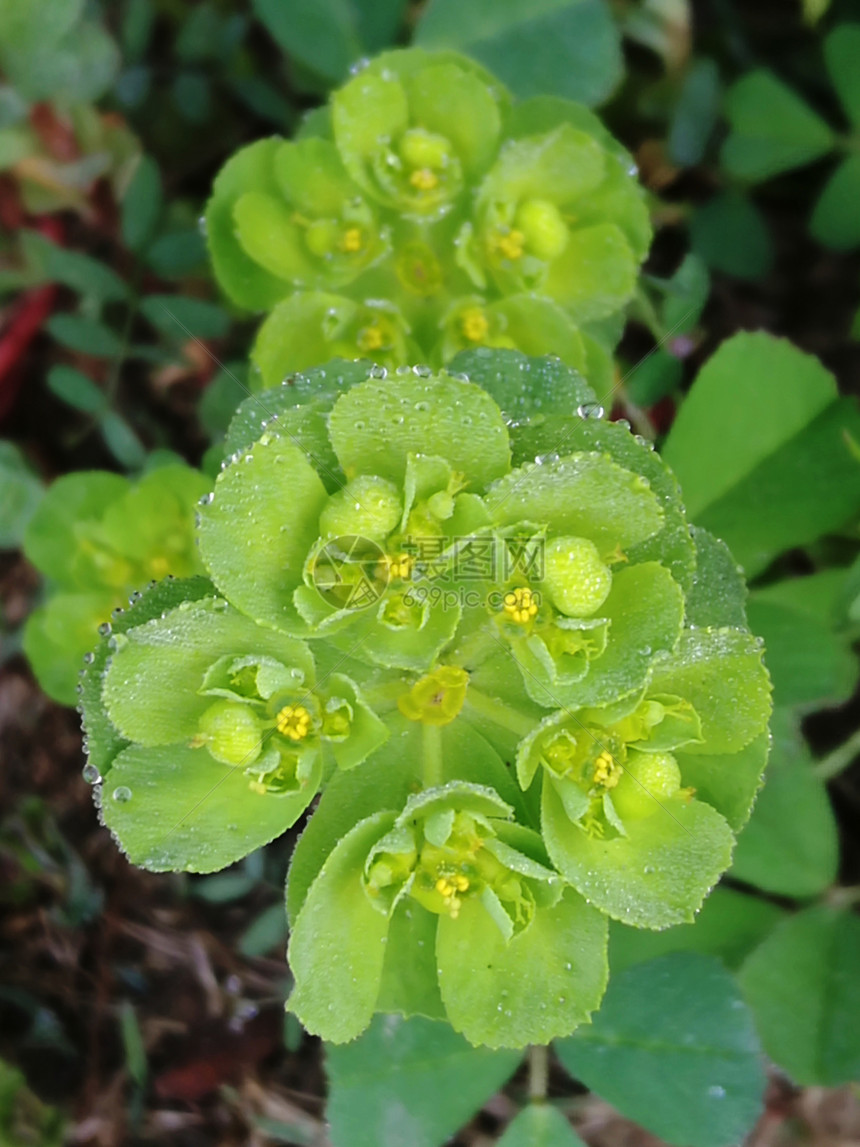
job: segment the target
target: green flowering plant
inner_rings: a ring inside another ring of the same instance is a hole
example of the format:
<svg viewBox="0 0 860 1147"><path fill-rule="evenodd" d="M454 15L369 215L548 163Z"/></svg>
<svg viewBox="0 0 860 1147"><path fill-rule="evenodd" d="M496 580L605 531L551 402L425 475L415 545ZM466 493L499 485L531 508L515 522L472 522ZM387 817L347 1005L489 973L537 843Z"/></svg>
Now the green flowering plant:
<svg viewBox="0 0 860 1147"><path fill-rule="evenodd" d="M480 345L520 349L532 356L552 352L606 385L611 376L611 327L593 325L619 313L633 295L637 271L650 243L650 224L631 158L587 109L565 100L541 97L515 103L495 78L467 57L412 48L385 53L358 71L290 142L272 137L237 151L218 175L205 217L214 270L225 292L242 308L269 311L252 354L265 386L277 385L288 373L340 357L367 356L386 366L424 360L437 367L461 350Z"/></svg>
<svg viewBox="0 0 860 1147"><path fill-rule="evenodd" d="M318 799L294 852L288 877L289 959L296 983L289 1005L310 1030L336 1042L357 1037L377 1011L446 1019L476 1045L521 1046L567 1034L598 1008L607 978L607 921L653 929L691 920L730 860L734 837L749 815L767 757L770 686L760 644L746 625L743 581L724 544L688 525L676 480L657 454L623 424L606 422L582 376L558 360L482 348L459 355L452 374L336 360L245 401L229 429L225 467L200 505L197 535L204 575L158 583L116 616L84 671L82 700L89 750L87 770L107 825L131 860L153 870L214 871L281 835Z"/></svg>
<svg viewBox="0 0 860 1147"><path fill-rule="evenodd" d="M82 659L92 647L97 628L109 622L112 612L127 603L130 594L169 574L184 578L201 570L193 535L195 505L209 483L200 472L173 462L148 473L136 482L110 472L94 471L65 475L53 483L30 521L23 541L26 556L46 578L47 598L28 618L24 632L24 650L44 691L54 699L70 706L76 702L76 687Z"/></svg>

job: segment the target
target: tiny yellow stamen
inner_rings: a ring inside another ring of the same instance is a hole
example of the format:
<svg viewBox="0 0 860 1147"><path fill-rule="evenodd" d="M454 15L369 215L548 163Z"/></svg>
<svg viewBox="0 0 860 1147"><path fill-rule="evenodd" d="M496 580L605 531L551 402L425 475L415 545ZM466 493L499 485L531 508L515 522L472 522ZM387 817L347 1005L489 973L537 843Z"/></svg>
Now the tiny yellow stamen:
<svg viewBox="0 0 860 1147"><path fill-rule="evenodd" d="M427 191L435 189L438 185L439 179L435 172L429 168L425 167L414 170L411 174L409 180L410 184L417 190L422 191Z"/></svg>
<svg viewBox="0 0 860 1147"><path fill-rule="evenodd" d="M483 310L479 307L472 307L463 312L461 319L461 328L464 335L470 341L479 343L484 341L489 331L489 323Z"/></svg>
<svg viewBox="0 0 860 1147"><path fill-rule="evenodd" d="M359 334L357 341L357 345L362 352L368 352L381 349L385 344L385 337L379 324L374 323L362 330Z"/></svg>
<svg viewBox="0 0 860 1147"><path fill-rule="evenodd" d="M508 592L504 595L503 604L504 612L514 621L519 624L527 624L537 615L539 607L539 599L533 590L527 587L519 587Z"/></svg>
<svg viewBox="0 0 860 1147"><path fill-rule="evenodd" d="M406 553L400 553L395 556L387 558L385 563L386 567L386 571L390 579L396 578L404 580L409 579L415 564L415 559L413 555Z"/></svg>
<svg viewBox="0 0 860 1147"><path fill-rule="evenodd" d="M619 782L621 770L607 749L596 758L593 776L593 782L607 788L614 788Z"/></svg>
<svg viewBox="0 0 860 1147"><path fill-rule="evenodd" d="M355 227L351 227L346 230L343 235L340 244L341 250L347 253L357 253L363 246L361 229Z"/></svg>
<svg viewBox="0 0 860 1147"><path fill-rule="evenodd" d="M506 234L499 236L496 241L496 246L505 258L515 260L521 258L524 252L525 236L521 230L513 229Z"/></svg>
<svg viewBox="0 0 860 1147"><path fill-rule="evenodd" d="M311 725L311 716L307 709L300 705L296 706L289 705L280 710L276 718L276 727L281 734L296 742L304 739L310 731Z"/></svg>

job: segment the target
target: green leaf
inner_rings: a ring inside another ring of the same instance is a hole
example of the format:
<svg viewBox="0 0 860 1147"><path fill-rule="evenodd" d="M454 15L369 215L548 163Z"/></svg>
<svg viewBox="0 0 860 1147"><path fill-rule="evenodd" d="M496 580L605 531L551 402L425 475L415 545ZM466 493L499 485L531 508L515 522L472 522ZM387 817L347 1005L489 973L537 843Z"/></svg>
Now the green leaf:
<svg viewBox="0 0 860 1147"><path fill-rule="evenodd" d="M147 249L145 255L147 264L162 278L179 278L196 270L206 263L206 242L197 228L183 231L167 232L152 242Z"/></svg>
<svg viewBox="0 0 860 1147"><path fill-rule="evenodd" d="M694 166L702 161L710 138L718 118L721 89L719 70L715 60L704 58L693 62L686 75L677 100L669 129L668 144L669 155L674 162L685 167Z"/></svg>
<svg viewBox="0 0 860 1147"><path fill-rule="evenodd" d="M104 821L130 862L154 871L181 870L205 873L222 869L281 835L296 822L315 794L315 787L309 784L301 791L283 795L253 792L241 767L230 767L214 760L206 749L192 749L180 744L149 747L134 744L120 752L113 761L101 798Z"/></svg>
<svg viewBox="0 0 860 1147"><path fill-rule="evenodd" d="M465 9L454 0L430 0L419 21L415 43L428 49L449 48L469 53L498 75L519 97L553 94L594 106L605 101L620 81L623 69L619 33L608 7L600 0L540 0L529 4L519 0L475 0Z"/></svg>
<svg viewBox="0 0 860 1147"><path fill-rule="evenodd" d="M750 597L749 612L751 628L765 640L767 666L773 679L775 703L781 706L801 705L808 708L839 704L850 697L858 677L858 663L847 638L836 633L831 619L817 616L806 608L803 595L812 592L818 575L797 579L799 593L795 601L783 603L780 599L781 584L754 592Z"/></svg>
<svg viewBox="0 0 860 1147"><path fill-rule="evenodd" d="M824 56L828 73L848 117L854 127L860 127L860 80L857 73L856 64L860 50L860 25L853 23L838 25L829 33L824 42Z"/></svg>
<svg viewBox="0 0 860 1147"><path fill-rule="evenodd" d="M734 979L715 959L692 953L675 953L630 968L613 978L602 1007L589 1027L580 1029L571 1039L555 1044L555 1050L567 1070L628 1117L668 1143L686 1147L728 1147L743 1140L761 1114L765 1082L757 1039L749 1012L744 1007Z"/></svg>
<svg viewBox="0 0 860 1147"><path fill-rule="evenodd" d="M42 688L49 696L65 705L74 705L77 699L75 689L76 680L83 666L85 655L98 641L98 626L108 618L117 601L116 591L103 589L88 593L59 593L52 595L46 603L33 611L27 619L23 636L23 649Z"/></svg>
<svg viewBox="0 0 860 1147"><path fill-rule="evenodd" d="M106 445L118 462L128 470L138 470L144 465L146 458L145 447L133 429L123 417L114 411L108 410L100 418L100 429Z"/></svg>
<svg viewBox="0 0 860 1147"><path fill-rule="evenodd" d="M313 683L313 662L305 644L256 624L216 597L185 604L128 631L120 638L105 677L103 698L113 724L127 739L151 746L187 743L198 730L198 720L213 700L201 692L206 671L225 653L237 658L248 655L269 656L285 667L299 670L298 684L308 689Z"/></svg>
<svg viewBox="0 0 860 1147"><path fill-rule="evenodd" d="M528 927L506 942L501 932L478 899L466 899L456 920L446 915L439 918L436 949L440 988L450 1024L471 1042L496 1047L521 1047L529 1043L543 1043L572 1031L599 1006L606 984L606 919L572 890L568 889L554 907L539 907Z"/></svg>
<svg viewBox="0 0 860 1147"><path fill-rule="evenodd" d="M516 1115L498 1141L498 1147L583 1147L583 1142L573 1130L570 1123L559 1110L545 1103L531 1103Z"/></svg>
<svg viewBox="0 0 860 1147"><path fill-rule="evenodd" d="M485 347L461 351L450 363L448 368L452 374L463 375L484 388L511 421L522 419L527 426L532 417L541 414L565 414L582 406L591 406L595 401L595 394L582 375L555 356L533 357L514 351L502 352Z"/></svg>
<svg viewBox="0 0 860 1147"><path fill-rule="evenodd" d="M309 1031L339 1044L356 1038L368 1025L374 1012L380 984L389 922L388 917L372 905L363 887L363 867L373 845L391 828L395 819L394 812L378 812L357 824L335 847L312 885L293 926L287 957L297 983L287 1005Z"/></svg>
<svg viewBox="0 0 860 1147"><path fill-rule="evenodd" d="M835 380L816 359L784 341L762 332L738 334L723 344L702 368L667 438L663 454L681 482L690 517L725 540L750 576L764 568L776 554L794 545L805 545L828 531L839 528L860 506L860 467L845 435L860 437L860 415L850 401L838 402Z"/></svg>
<svg viewBox="0 0 860 1147"><path fill-rule="evenodd" d="M812 760L804 747L788 757L777 746L765 777L765 785L757 800L750 821L739 837L731 873L739 880L778 895L806 898L825 891L836 880L839 861L839 843L837 826L825 785L814 773Z"/></svg>
<svg viewBox="0 0 860 1147"><path fill-rule="evenodd" d="M740 972L740 985L752 1010L767 1054L800 1085L838 1086L853 1080L860 1074L860 1049L855 1035L860 1025L860 980L857 976L857 952L860 948L860 918L823 904L805 910L782 922L747 960Z"/></svg>
<svg viewBox="0 0 860 1147"><path fill-rule="evenodd" d="M762 776L768 757L769 735L764 731L740 751L721 754L695 753L699 746L693 745L675 752L683 784L694 789L698 798L715 808L727 821L736 833L748 822L753 802L762 784Z"/></svg>
<svg viewBox="0 0 860 1147"><path fill-rule="evenodd" d="M223 308L209 301L180 295L151 294L142 299L140 310L155 327L168 337L181 342L192 336L206 339L224 337L230 328L230 317Z"/></svg>
<svg viewBox="0 0 860 1147"><path fill-rule="evenodd" d="M152 237L162 211L162 195L161 176L157 162L151 156L143 155L138 162L132 179L122 200L121 229L124 242L131 251L139 252L144 249Z"/></svg>
<svg viewBox="0 0 860 1147"><path fill-rule="evenodd" d="M691 922L711 887L729 865L734 838L725 820L712 807L699 801L665 797L649 817L625 824L627 835L603 840L572 824L553 785L544 779L542 805L542 832L551 859L562 875L592 904L613 918L633 926L660 929L675 924Z"/></svg>
<svg viewBox="0 0 860 1147"><path fill-rule="evenodd" d="M444 374L433 377L406 376L390 381L371 378L340 396L329 418L330 439L348 479L360 474L375 474L402 483L409 453L444 457L455 471L462 472L472 492L479 490L508 470L510 455L507 432L501 413L484 390L472 383L460 381Z"/></svg>
<svg viewBox="0 0 860 1147"><path fill-rule="evenodd" d="M696 568L692 586L687 596L685 620L687 626L748 628L746 611L747 591L743 576L725 543L700 527L692 527L692 534L696 549Z"/></svg>
<svg viewBox="0 0 860 1147"><path fill-rule="evenodd" d="M236 606L255 619L276 627L301 627L292 600L292 591L300 584L304 562L319 533L319 517L327 497L325 487L304 454L290 442L268 434L219 474L212 502L201 507L199 541L201 554L214 582ZM291 492L287 501L281 493L286 488Z"/></svg>
<svg viewBox="0 0 860 1147"><path fill-rule="evenodd" d="M767 900L720 886L707 897L694 923L678 925L658 932L632 928L617 922L610 924L610 961L611 975L616 976L628 967L674 951L690 951L717 956L731 969L736 969L785 914L783 910Z"/></svg>
<svg viewBox="0 0 860 1147"><path fill-rule="evenodd" d="M245 251L237 238L233 210L238 199L249 190L269 193L277 197L279 193L273 170L274 156L283 143L279 137L256 141L236 152L218 173L205 212L206 233L209 250L216 276L221 287L235 304L249 310L268 310L288 292L289 286L259 266Z"/></svg>
<svg viewBox="0 0 860 1147"><path fill-rule="evenodd" d="M393 1016L376 1016L366 1032L350 1045L328 1047L326 1059L329 1088L327 1113L333 1141L343 1147L436 1147L455 1133L513 1073L521 1057L518 1052L474 1048L446 1024L419 1018L406 1020Z"/></svg>
<svg viewBox="0 0 860 1147"><path fill-rule="evenodd" d="M767 221L750 199L738 191L728 191L716 195L693 213L690 226L690 234L693 250L712 269L743 279L759 279L769 272L774 259L773 246Z"/></svg>
<svg viewBox="0 0 860 1147"><path fill-rule="evenodd" d="M97 357L113 358L122 352L122 343L118 336L104 323L84 316L64 313L55 315L46 323L46 328L57 341L75 351Z"/></svg>
<svg viewBox="0 0 860 1147"><path fill-rule="evenodd" d="M860 214L856 207L860 191L860 156L851 155L841 163L830 179L815 206L810 225L813 236L827 246L839 250L848 250L860 244Z"/></svg>
<svg viewBox="0 0 860 1147"><path fill-rule="evenodd" d="M277 950L278 959L282 956L287 940L287 923L283 903L272 904L256 917L239 938L237 946L240 953L249 958L262 957Z"/></svg>
<svg viewBox="0 0 860 1147"><path fill-rule="evenodd" d="M23 230L20 234L20 240L27 262L35 265L39 273L39 281L57 281L77 292L101 302L112 302L124 300L128 295L128 288L122 279L105 263L78 251L74 251L53 242L38 232Z"/></svg>
<svg viewBox="0 0 860 1147"><path fill-rule="evenodd" d="M38 569L61 585L71 588L87 589L87 582L79 583L76 571L70 564L69 557L78 548L77 523L102 516L110 505L124 496L130 488L128 480L118 475L102 471L89 471L65 475L57 479L50 487L36 513L31 520L25 536L24 548L27 557Z"/></svg>
<svg viewBox="0 0 860 1147"><path fill-rule="evenodd" d="M107 396L86 375L72 367L58 365L51 368L47 378L47 384L52 393L69 405L86 413L97 413L105 409L108 404Z"/></svg>
<svg viewBox="0 0 860 1147"><path fill-rule="evenodd" d="M0 518L0 550L15 548L21 544L27 527L43 497L44 486L30 468L17 446L10 442L0 441Z"/></svg>
<svg viewBox="0 0 860 1147"><path fill-rule="evenodd" d="M288 8L278 0L253 0L253 11L283 50L329 82L336 82L346 78L350 65L362 56L364 49L356 31L354 5L347 0L293 0Z"/></svg>
<svg viewBox="0 0 860 1147"><path fill-rule="evenodd" d="M790 88L769 71L759 70L746 75L728 90L725 103L726 114L733 130L723 146L721 154L722 163L731 174L754 181L764 180L789 169L807 164L827 153L834 145L833 134L827 124Z"/></svg>

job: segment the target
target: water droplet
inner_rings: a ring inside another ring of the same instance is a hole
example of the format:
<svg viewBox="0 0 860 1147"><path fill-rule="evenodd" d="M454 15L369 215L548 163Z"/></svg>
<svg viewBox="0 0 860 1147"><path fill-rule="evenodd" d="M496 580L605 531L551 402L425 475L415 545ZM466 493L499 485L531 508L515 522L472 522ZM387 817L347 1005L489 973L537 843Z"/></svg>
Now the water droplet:
<svg viewBox="0 0 860 1147"><path fill-rule="evenodd" d="M369 368L369 377L376 379L386 379L388 373L386 367L376 364L375 364Z"/></svg>
<svg viewBox="0 0 860 1147"><path fill-rule="evenodd" d="M112 792L112 799L118 803L127 803L132 797L132 792L127 786L119 786Z"/></svg>
<svg viewBox="0 0 860 1147"><path fill-rule="evenodd" d="M111 626L109 622L102 622L98 627L98 632L100 636L105 637L111 634Z"/></svg>
<svg viewBox="0 0 860 1147"><path fill-rule="evenodd" d="M604 407L598 403L584 403L577 407L577 415L584 419L599 419L604 417L605 413Z"/></svg>
<svg viewBox="0 0 860 1147"><path fill-rule="evenodd" d="M84 655L83 661L84 659L85 664L91 664L94 660L94 652L89 652Z"/></svg>
<svg viewBox="0 0 860 1147"><path fill-rule="evenodd" d="M399 365L396 367L395 374L399 376L403 377L412 373L412 368L407 365Z"/></svg>
<svg viewBox="0 0 860 1147"><path fill-rule="evenodd" d="M98 768L94 764L88 763L82 768L82 777L87 784L93 785L101 782L102 778Z"/></svg>
<svg viewBox="0 0 860 1147"><path fill-rule="evenodd" d="M707 1092L708 1096L715 1098L724 1098L726 1095L726 1089L719 1085L712 1085L708 1087Z"/></svg>
<svg viewBox="0 0 860 1147"><path fill-rule="evenodd" d="M199 500L199 504L203 506L210 505L214 500L214 492L209 492L201 497Z"/></svg>

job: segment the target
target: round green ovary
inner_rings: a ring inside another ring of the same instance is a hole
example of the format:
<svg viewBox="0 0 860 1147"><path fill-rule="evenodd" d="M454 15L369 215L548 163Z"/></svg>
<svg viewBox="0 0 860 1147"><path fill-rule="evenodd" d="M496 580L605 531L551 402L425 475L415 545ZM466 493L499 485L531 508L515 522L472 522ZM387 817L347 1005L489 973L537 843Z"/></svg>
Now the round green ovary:
<svg viewBox="0 0 860 1147"><path fill-rule="evenodd" d="M259 756L262 737L260 723L250 707L241 703L224 700L216 702L205 711L199 720L198 733L192 744L205 745L216 760L228 765L251 764Z"/></svg>
<svg viewBox="0 0 860 1147"><path fill-rule="evenodd" d="M671 753L664 752L652 753L642 753L630 751L624 771L612 793L613 804L622 820L639 820L652 815L660 808L662 802L678 793L681 785L681 773L675 758Z"/></svg>
<svg viewBox="0 0 860 1147"><path fill-rule="evenodd" d="M609 593L612 579L610 570L602 561L594 543L585 538L559 537L547 542L544 559L545 567L543 584L553 603L559 611L569 616L589 616L599 609Z"/></svg>

